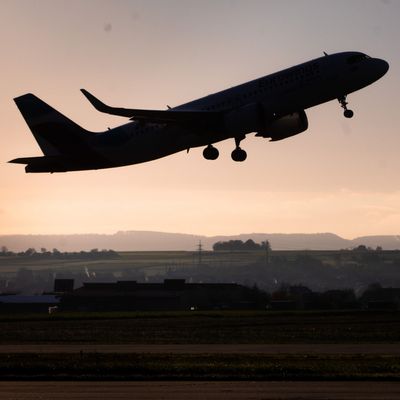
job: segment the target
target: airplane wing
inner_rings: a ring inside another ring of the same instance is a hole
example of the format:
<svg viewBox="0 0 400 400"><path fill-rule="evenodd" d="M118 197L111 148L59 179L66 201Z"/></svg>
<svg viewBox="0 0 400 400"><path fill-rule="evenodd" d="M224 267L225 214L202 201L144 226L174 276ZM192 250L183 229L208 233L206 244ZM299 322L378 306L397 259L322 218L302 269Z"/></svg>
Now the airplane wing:
<svg viewBox="0 0 400 400"><path fill-rule="evenodd" d="M223 115L219 112L214 112L198 110L157 110L135 109L131 109L108 106L86 90L81 88L81 91L89 101L98 111L114 115L127 117L133 120L154 123L183 123L185 124L195 122L215 123Z"/></svg>

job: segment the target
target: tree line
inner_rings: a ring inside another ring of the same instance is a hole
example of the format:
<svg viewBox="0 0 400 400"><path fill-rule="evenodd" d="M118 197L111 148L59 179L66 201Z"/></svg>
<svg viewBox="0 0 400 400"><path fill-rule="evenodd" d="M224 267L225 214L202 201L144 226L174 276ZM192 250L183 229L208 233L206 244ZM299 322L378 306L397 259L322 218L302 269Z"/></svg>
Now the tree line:
<svg viewBox="0 0 400 400"><path fill-rule="evenodd" d="M15 252L8 250L7 246L1 246L0 256L7 257L20 257L45 258L108 258L117 258L120 256L116 251L108 249L104 249L100 250L96 248L89 250L91 251L67 252L62 252L55 248L50 251L45 248L41 248L39 252L34 248L29 248L24 251L19 252Z"/></svg>
<svg viewBox="0 0 400 400"><path fill-rule="evenodd" d="M213 251L248 251L267 250L271 250L270 244L268 240L257 243L250 239L246 240L248 241L236 240L222 241L216 242L213 246Z"/></svg>

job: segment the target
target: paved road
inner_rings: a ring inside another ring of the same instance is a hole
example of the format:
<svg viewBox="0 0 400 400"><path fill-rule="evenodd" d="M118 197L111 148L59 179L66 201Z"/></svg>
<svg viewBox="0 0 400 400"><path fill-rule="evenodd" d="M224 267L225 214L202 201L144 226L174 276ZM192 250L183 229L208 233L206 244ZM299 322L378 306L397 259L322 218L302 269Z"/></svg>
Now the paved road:
<svg viewBox="0 0 400 400"><path fill-rule="evenodd" d="M296 400L306 399L317 400L398 400L400 396L400 383L388 382L159 382L154 382L0 382L0 399L17 400L103 400L107 399L126 400L138 399L143 400L157 399L172 400L236 400L240 399L261 400Z"/></svg>
<svg viewBox="0 0 400 400"><path fill-rule="evenodd" d="M81 351L88 353L96 352L101 353L158 353L189 354L255 354L381 354L400 355L400 344L281 344L265 345L241 344L233 345L229 344L175 345L87 345L49 345L45 345L0 345L0 353L78 353Z"/></svg>

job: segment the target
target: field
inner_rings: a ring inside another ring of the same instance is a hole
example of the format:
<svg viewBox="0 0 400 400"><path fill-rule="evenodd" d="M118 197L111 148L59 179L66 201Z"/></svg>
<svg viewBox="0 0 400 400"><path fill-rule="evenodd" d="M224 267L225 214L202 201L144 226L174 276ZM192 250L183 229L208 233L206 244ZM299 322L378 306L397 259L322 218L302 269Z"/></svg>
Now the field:
<svg viewBox="0 0 400 400"><path fill-rule="evenodd" d="M89 314L75 314L8 316L0 317L0 370L2 379L132 380L344 380L400 380L400 353L391 349L397 349L400 341L400 322L398 313L344 312L317 313L313 312L279 313L273 312L219 312ZM183 350L179 352L179 345L183 345ZM360 343L364 343L366 347L360 347ZM150 351L152 344L157 346Z"/></svg>
<svg viewBox="0 0 400 400"><path fill-rule="evenodd" d="M28 257L6 256L0 257L0 273L15 273L18 269L23 268L29 269L33 271L39 271L48 269L62 271L80 271L87 267L98 272L116 272L127 269L132 269L139 270L144 269L151 274L157 272L170 268L190 268L198 265L199 261L198 252L174 251L161 252L156 251L152 252L118 252L119 257L110 259L106 258L73 258L68 256L48 257L43 257L39 255L32 257ZM256 251L246 252L218 252L204 251L202 254L202 263L206 265L224 266L227 265L243 265L248 263L255 262L265 257L265 253Z"/></svg>
<svg viewBox="0 0 400 400"><path fill-rule="evenodd" d="M199 266L199 257L198 252L178 251L147 251L145 252L118 252L118 258L84 258L67 256L45 257L38 254L32 257L10 256L0 256L0 273L14 273L21 268L31 269L33 271L50 270L69 271L81 271L85 266L100 272L112 272L127 269L146 269L147 272L154 273L170 268L190 268ZM208 265L216 267L248 265L252 263L265 261L265 251L237 251L233 252L225 251L214 252L210 251L202 251L201 265ZM335 265L339 262L351 262L361 254L350 251L325 251L306 250L302 251L272 251L272 256L276 258L284 257L288 262L302 256L307 256L323 262L329 265ZM400 251L383 251L378 254L386 262L400 261Z"/></svg>
<svg viewBox="0 0 400 400"><path fill-rule="evenodd" d="M80 344L90 343L99 344L238 344L315 343L400 343L400 316L398 312L288 312L254 311L228 311L192 312L188 311L167 313L155 312L111 313L79 313L47 315L8 315L0 316L0 344L39 344L43 343Z"/></svg>
<svg viewBox="0 0 400 400"><path fill-rule="evenodd" d="M103 380L302 380L372 380L400 380L400 355L365 355L355 354L351 355L331 354L309 355L305 354L293 355L281 354L277 355L259 354L152 354L143 353L120 354L93 352L95 353L76 353L2 354L0 361L1 380L21 379L28 380L46 379Z"/></svg>

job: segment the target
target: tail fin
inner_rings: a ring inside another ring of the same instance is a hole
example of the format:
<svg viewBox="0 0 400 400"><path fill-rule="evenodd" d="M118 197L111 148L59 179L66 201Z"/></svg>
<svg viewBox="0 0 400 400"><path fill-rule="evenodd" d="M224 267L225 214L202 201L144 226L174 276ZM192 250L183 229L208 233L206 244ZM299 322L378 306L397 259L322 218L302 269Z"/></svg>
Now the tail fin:
<svg viewBox="0 0 400 400"><path fill-rule="evenodd" d="M17 106L44 154L48 156L79 154L89 150L88 141L88 136L91 132L87 131L32 94L26 94L14 99Z"/></svg>

